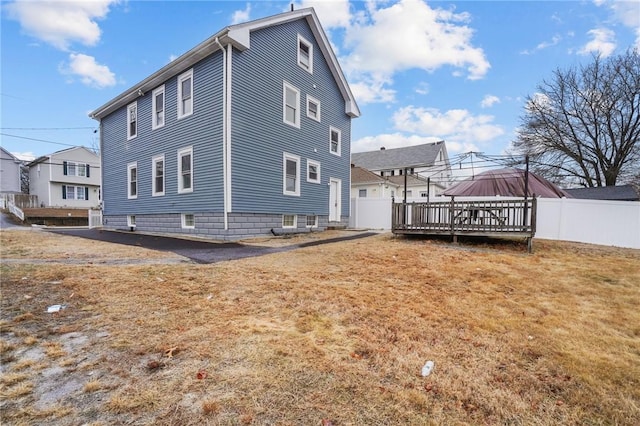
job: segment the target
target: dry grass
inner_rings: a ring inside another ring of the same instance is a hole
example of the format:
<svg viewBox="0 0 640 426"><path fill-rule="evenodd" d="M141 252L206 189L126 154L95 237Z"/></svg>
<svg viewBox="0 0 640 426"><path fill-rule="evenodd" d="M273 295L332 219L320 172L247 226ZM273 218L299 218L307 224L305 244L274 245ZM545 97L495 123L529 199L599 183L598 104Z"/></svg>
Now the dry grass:
<svg viewBox="0 0 640 426"><path fill-rule="evenodd" d="M61 396L59 402L76 409L47 419L62 424L102 423L205 424L321 424L323 419L334 424L612 424L629 425L640 424L640 251L536 240L532 256L525 253L523 243L482 244L454 246L444 242L381 236L212 265L181 264L112 266L96 264L2 264L2 337L20 330L39 338L45 359L54 364L50 350L79 359L72 373L82 377L78 390ZM83 239L40 233L37 248L21 241L19 233L1 232L3 249L30 259L37 251L47 258L62 260L57 249L48 250L50 243L88 250ZM149 251L94 242L108 263L110 254L115 258L142 259ZM37 404L39 396L5 393L22 385L24 381L3 389L3 403ZM25 343L24 339L3 343L3 355L12 355ZM46 313L46 306L57 302L70 305L56 317ZM432 375L423 378L419 372L427 359L436 362ZM26 413L8 418L16 423L31 419ZM87 383L87 369L101 374ZM26 311L34 315L16 322ZM27 374L31 369L22 367L19 374ZM160 261L163 254L151 252Z"/></svg>

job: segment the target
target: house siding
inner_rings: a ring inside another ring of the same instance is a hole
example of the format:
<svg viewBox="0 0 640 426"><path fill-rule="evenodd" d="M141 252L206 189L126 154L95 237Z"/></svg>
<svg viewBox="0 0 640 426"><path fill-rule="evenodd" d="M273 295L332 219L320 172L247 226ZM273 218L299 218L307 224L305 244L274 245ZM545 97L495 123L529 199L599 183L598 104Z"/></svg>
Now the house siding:
<svg viewBox="0 0 640 426"><path fill-rule="evenodd" d="M0 149L0 193L21 193L20 170L20 161L8 152L3 149Z"/></svg>
<svg viewBox="0 0 640 426"><path fill-rule="evenodd" d="M232 96L232 133L231 142L232 164L232 212L245 212L329 215L329 177L342 179L342 197L341 216L348 216L350 157L350 118L346 115L344 101L310 28L304 19L251 32L251 49L241 52L233 51ZM283 195L283 152L300 157L300 196ZM283 122L283 80L300 90L300 129ZM297 65L297 34L313 44L313 75ZM329 153L329 126L341 129L341 157ZM321 123L306 116L306 98L308 94L321 102ZM306 182L307 159L321 163L321 183Z"/></svg>
<svg viewBox="0 0 640 426"><path fill-rule="evenodd" d="M152 130L152 91L137 98L138 122L137 136L127 141L127 110L126 106L102 119L102 157L105 167L103 181L107 182L103 192L105 216L115 215L174 213L193 211L205 212L222 211L223 201L222 148L222 52L216 52L193 66L193 115L177 119L177 76L165 81L165 126ZM193 147L193 192L178 194L177 155L179 149ZM165 155L165 196L152 196L152 158L159 155ZM127 164L137 161L138 171L138 194L136 199L128 199L127 184Z"/></svg>

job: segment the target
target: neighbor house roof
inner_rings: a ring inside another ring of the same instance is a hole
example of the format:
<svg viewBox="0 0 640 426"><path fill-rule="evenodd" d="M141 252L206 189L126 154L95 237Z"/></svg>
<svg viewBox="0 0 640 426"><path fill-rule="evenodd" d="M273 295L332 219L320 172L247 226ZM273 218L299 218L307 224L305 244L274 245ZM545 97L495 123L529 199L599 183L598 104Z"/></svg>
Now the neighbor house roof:
<svg viewBox="0 0 640 426"><path fill-rule="evenodd" d="M426 189L428 184L432 185L436 185L444 189L444 186L439 183L434 181L430 181L426 178L421 177L415 174L407 174L406 177L407 187L412 187L412 188L421 186ZM389 181L399 186L404 187L405 175L396 175L388 177Z"/></svg>
<svg viewBox="0 0 640 426"><path fill-rule="evenodd" d="M351 185L368 184L384 183L388 180L370 171L360 167L352 166L351 169Z"/></svg>
<svg viewBox="0 0 640 426"><path fill-rule="evenodd" d="M580 199L612 200L623 201L640 201L640 192L632 185L620 185L618 186L611 186L587 188L581 188L565 189L565 191L575 198Z"/></svg>
<svg viewBox="0 0 640 426"><path fill-rule="evenodd" d="M49 159L51 156L63 154L67 152L73 151L78 149L82 149L97 157L99 156L84 146L76 146L60 150L55 152L47 155L41 156L28 163L26 167L31 167L39 163L41 163Z"/></svg>
<svg viewBox="0 0 640 426"><path fill-rule="evenodd" d="M381 170L400 169L406 167L426 167L435 165L435 163L441 150L446 148L443 140L435 143L424 144L406 147L387 149L381 148L381 150L356 153L351 153L351 162L357 166L370 170Z"/></svg>
<svg viewBox="0 0 640 426"><path fill-rule="evenodd" d="M343 97L345 102L345 113L352 117L358 117L360 112L335 55L313 8L305 8L235 25L228 26L168 64L153 74L89 114L91 118L100 119L137 99L142 94L154 89L169 79L179 74L218 50L223 46L230 44L235 48L242 51L250 48L250 35L253 31L297 20L302 18L307 21Z"/></svg>

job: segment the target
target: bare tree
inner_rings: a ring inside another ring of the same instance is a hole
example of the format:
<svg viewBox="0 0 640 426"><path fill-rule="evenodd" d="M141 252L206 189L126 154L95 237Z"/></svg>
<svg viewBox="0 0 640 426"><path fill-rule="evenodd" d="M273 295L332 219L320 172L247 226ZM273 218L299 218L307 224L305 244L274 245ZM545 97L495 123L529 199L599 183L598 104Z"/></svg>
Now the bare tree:
<svg viewBox="0 0 640 426"><path fill-rule="evenodd" d="M20 184L21 192L24 194L29 194L29 184L30 182L29 169L23 162L20 166Z"/></svg>
<svg viewBox="0 0 640 426"><path fill-rule="evenodd" d="M595 56L590 64L565 70L555 69L552 78L538 85L536 95L528 96L523 121L513 148L520 153L530 155L533 170L556 183L589 187L607 186L632 182L640 177L640 54L635 50L618 56L606 58Z"/></svg>

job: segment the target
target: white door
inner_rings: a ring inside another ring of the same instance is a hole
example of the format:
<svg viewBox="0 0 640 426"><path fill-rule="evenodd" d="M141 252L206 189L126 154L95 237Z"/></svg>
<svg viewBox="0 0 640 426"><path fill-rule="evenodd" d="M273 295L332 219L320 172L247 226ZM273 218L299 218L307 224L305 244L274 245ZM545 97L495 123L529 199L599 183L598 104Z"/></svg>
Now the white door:
<svg viewBox="0 0 640 426"><path fill-rule="evenodd" d="M334 178L330 178L329 211L329 222L340 222L341 202L341 180Z"/></svg>

